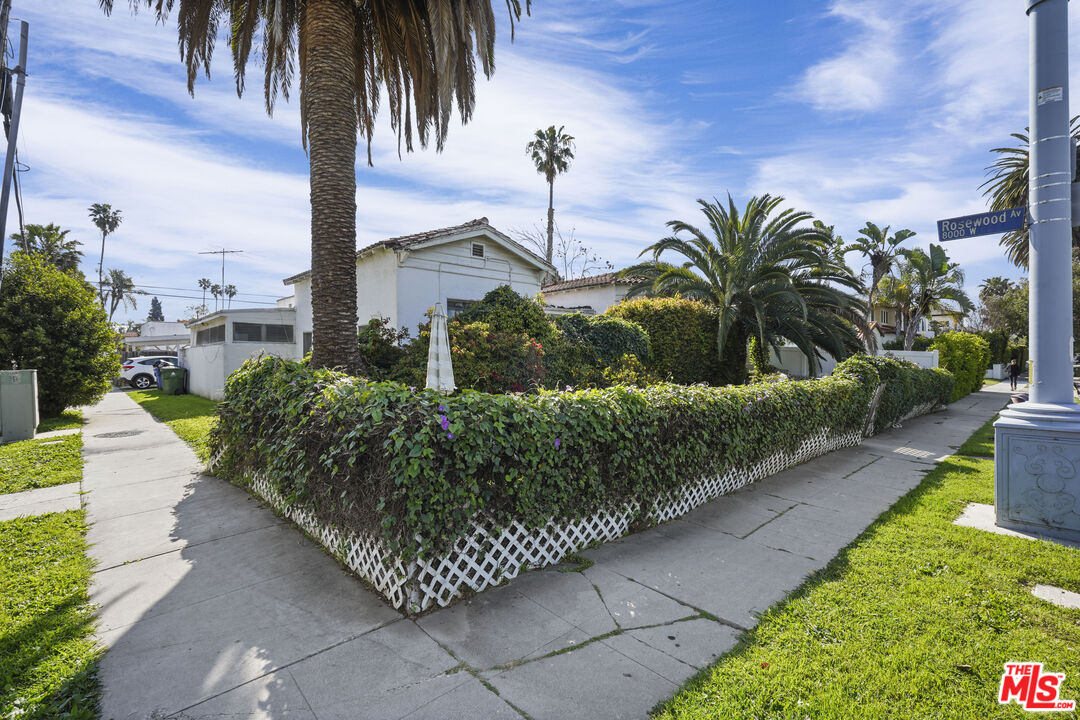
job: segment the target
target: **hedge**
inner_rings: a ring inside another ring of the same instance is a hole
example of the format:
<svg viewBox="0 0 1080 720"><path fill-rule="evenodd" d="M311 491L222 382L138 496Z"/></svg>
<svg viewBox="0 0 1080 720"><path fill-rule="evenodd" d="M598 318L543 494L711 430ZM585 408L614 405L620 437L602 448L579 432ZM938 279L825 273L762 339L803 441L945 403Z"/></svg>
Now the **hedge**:
<svg viewBox="0 0 1080 720"><path fill-rule="evenodd" d="M850 369L867 365L872 366L885 386L877 408L873 431L877 433L889 428L903 419L906 414L921 406L943 404L951 396L954 385L954 376L943 368L921 369L912 362L886 357L856 356L843 362Z"/></svg>
<svg viewBox="0 0 1080 720"><path fill-rule="evenodd" d="M635 322L644 329L649 338L652 354L646 366L653 373L672 382L687 385L697 383L719 384L725 380L725 369L717 353L717 319L715 311L705 303L677 298L646 298L621 302L607 309L604 314ZM745 376L745 353L738 369Z"/></svg>
<svg viewBox="0 0 1080 720"><path fill-rule="evenodd" d="M446 550L482 515L500 526L515 520L530 528L616 510L635 499L674 500L687 484L735 468L753 467L780 451L791 451L826 431L837 434L861 430L885 361L847 360L829 378L721 388L662 384L643 389L625 387L528 395L498 395L467 391L451 397L390 382L372 382L275 357L249 361L229 377L214 438L215 472L243 483L262 474L287 501L303 503L324 524L357 533L377 533L405 558ZM925 385L919 380L917 392L904 389L889 404L890 417L910 410L897 403L925 399ZM897 364L893 378L927 373Z"/></svg>
<svg viewBox="0 0 1080 720"><path fill-rule="evenodd" d="M939 351L939 365L954 375L955 383L950 401L955 401L981 388L990 357L990 345L986 340L974 334L956 331L942 334L935 337L930 349Z"/></svg>
<svg viewBox="0 0 1080 720"><path fill-rule="evenodd" d="M555 317L555 325L569 341L586 345L592 350L596 360L605 367L609 367L616 363L625 355L632 355L647 364L651 355L649 336L641 326L635 322L611 315L587 316L580 313L571 313Z"/></svg>

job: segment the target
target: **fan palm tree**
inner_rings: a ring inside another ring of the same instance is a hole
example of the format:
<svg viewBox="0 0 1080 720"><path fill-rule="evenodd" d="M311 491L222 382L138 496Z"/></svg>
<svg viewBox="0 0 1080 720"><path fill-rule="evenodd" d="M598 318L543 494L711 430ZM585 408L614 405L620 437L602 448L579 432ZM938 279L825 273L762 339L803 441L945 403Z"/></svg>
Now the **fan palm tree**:
<svg viewBox="0 0 1080 720"><path fill-rule="evenodd" d="M1005 295L1013 286L1012 282L1008 279L998 276L986 278L980 286L979 295L981 300L991 297L999 297Z"/></svg>
<svg viewBox="0 0 1080 720"><path fill-rule="evenodd" d="M211 294L215 300L215 311L219 310L218 306L218 302L219 298L223 298L224 292L224 288L220 285L215 283L211 286L210 291Z"/></svg>
<svg viewBox="0 0 1080 720"><path fill-rule="evenodd" d="M880 228L868 220L865 227L859 231L860 237L854 242L846 246L845 251L858 251L867 259L870 270L870 282L867 288L867 297L868 311L872 311L877 301L878 288L882 278L889 274L896 259L901 252L899 245L907 239L915 235L913 231L906 229L896 231L893 235L889 235L890 226Z"/></svg>
<svg viewBox="0 0 1080 720"><path fill-rule="evenodd" d="M108 303L108 318L111 323L115 311L122 304L132 310L136 309L136 302L135 295L144 293L137 290L132 278L120 269L108 269L108 282L105 287L105 297Z"/></svg>
<svg viewBox="0 0 1080 720"><path fill-rule="evenodd" d="M397 133L399 152L403 135L407 152L413 149L413 133L424 147L432 136L438 151L444 146L453 107L457 106L462 122L470 121L475 104L476 59L486 77L494 71L495 17L491 0L292 0L128 0L133 7L150 7L162 23L173 7L177 7L180 53L186 68L191 93L198 73L209 72L212 53L222 24L227 28L237 92L243 94L247 64L257 40L262 42L254 56L264 65L263 90L267 111L272 113L277 96L288 99L294 77L298 77L302 139L310 157L313 339L312 363L316 368L342 365L351 370L359 370L356 294L356 150L358 130L368 143L368 164L381 90L385 85L391 128ZM506 0L512 30L521 13L521 0ZM106 14L112 11L114 0L98 0Z"/></svg>
<svg viewBox="0 0 1080 720"><path fill-rule="evenodd" d="M228 299L228 307L231 308L231 301L233 297L237 294L237 288L231 284L226 284L222 289L222 293L224 297Z"/></svg>
<svg viewBox="0 0 1080 720"><path fill-rule="evenodd" d="M102 234L101 251L98 270L99 278L98 294L99 300L104 308L106 302L104 288L103 261L106 237L116 230L122 221L121 212L117 210L113 210L110 204L100 203L95 203L88 209L90 218L95 226L99 229Z"/></svg>
<svg viewBox="0 0 1080 720"><path fill-rule="evenodd" d="M652 253L652 260L622 270L621 277L642 279L627 295L678 296L705 302L717 310L717 350L729 371L728 380L740 381L745 375L747 341L753 336L762 352L788 341L797 346L808 359L812 372L818 370L821 350L841 359L863 348L859 333L871 337L865 321L866 306L859 295L862 286L852 270L830 254L830 234L822 227L804 225L813 218L809 213L789 209L777 210L785 199L765 195L752 198L741 213L729 196L726 208L717 201L697 200L708 223L708 233L684 221L670 221L667 225L674 233L647 248L642 254ZM684 257L684 263L675 266L660 259L668 252Z"/></svg>
<svg viewBox="0 0 1080 720"><path fill-rule="evenodd" d="M882 294L896 310L901 319L904 330L904 350L911 350L922 319L946 307L945 301L954 303L964 314L973 308L973 303L963 290L964 274L957 263L950 262L942 246L931 244L929 254L918 248L904 250L898 264L898 274L884 279L881 288Z"/></svg>
<svg viewBox="0 0 1080 720"><path fill-rule="evenodd" d="M994 148L990 151L999 155L987 169L988 179L980 186L991 203L991 210L996 211L1014 208L1027 207L1029 184L1028 166L1029 160L1029 138L1026 127L1024 133L1012 133L1011 137L1017 140L1019 146ZM1027 267L1029 254L1028 232L1026 227L1003 234L999 243L1005 248L1008 259L1018 267ZM1080 117L1073 117L1071 124L1071 134L1080 141ZM1073 227L1073 247L1080 246L1080 229Z"/></svg>
<svg viewBox="0 0 1080 720"><path fill-rule="evenodd" d="M205 298L207 290L209 290L212 285L212 281L207 278L200 278L198 281L198 285L203 292L202 297L202 305L205 309L206 303Z"/></svg>
<svg viewBox="0 0 1080 720"><path fill-rule="evenodd" d="M63 230L55 224L44 225L34 224L27 224L22 232L14 233L10 236L19 251L29 254L38 254L48 263L65 273L77 272L83 254L78 248L82 243L68 236L69 230Z"/></svg>
<svg viewBox="0 0 1080 720"><path fill-rule="evenodd" d="M551 264L553 257L554 212L553 203L553 187L556 176L568 170L571 161L574 157L574 138L563 132L564 126L558 127L550 126L545 130L536 129L534 139L526 144L526 153L530 154L538 173L544 175L549 185L549 205L547 213L547 241L545 259Z"/></svg>

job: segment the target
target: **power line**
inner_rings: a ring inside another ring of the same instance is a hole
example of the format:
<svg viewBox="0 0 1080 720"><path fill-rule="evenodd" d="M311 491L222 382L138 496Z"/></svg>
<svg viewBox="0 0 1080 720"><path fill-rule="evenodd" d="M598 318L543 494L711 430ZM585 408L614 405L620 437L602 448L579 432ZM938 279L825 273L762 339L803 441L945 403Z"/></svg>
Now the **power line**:
<svg viewBox="0 0 1080 720"><path fill-rule="evenodd" d="M185 288L178 287L156 286L147 285L143 284L139 284L140 287L147 288L184 291L195 291L194 289L189 287ZM279 298L279 295L248 293L243 293L237 292L236 296L244 295L258 297Z"/></svg>

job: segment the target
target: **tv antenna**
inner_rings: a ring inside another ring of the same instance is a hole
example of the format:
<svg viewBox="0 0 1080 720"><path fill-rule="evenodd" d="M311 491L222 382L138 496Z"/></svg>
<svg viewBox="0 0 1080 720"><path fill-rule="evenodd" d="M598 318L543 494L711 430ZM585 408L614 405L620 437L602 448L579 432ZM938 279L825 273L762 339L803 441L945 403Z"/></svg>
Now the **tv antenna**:
<svg viewBox="0 0 1080 720"><path fill-rule="evenodd" d="M208 255L213 254L220 254L222 257L221 282L221 287L225 288L225 256L228 254L242 253L242 250L228 250L224 248L220 250L200 252L198 254Z"/></svg>

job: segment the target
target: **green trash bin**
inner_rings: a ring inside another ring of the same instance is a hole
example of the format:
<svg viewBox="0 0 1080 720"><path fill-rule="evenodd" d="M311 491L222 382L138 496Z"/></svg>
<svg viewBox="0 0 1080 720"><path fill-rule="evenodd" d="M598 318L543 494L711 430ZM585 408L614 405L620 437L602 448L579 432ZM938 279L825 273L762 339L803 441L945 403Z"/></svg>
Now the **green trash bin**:
<svg viewBox="0 0 1080 720"><path fill-rule="evenodd" d="M168 395L178 395L184 393L185 379L185 369L180 367L163 367L160 369L162 384L162 393Z"/></svg>

